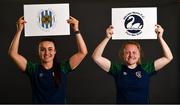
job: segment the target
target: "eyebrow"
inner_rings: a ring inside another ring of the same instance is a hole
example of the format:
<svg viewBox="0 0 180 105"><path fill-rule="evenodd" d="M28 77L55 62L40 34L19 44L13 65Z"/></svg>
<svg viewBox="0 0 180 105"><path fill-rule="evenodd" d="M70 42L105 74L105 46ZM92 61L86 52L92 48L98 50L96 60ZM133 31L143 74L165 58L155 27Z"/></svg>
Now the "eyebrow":
<svg viewBox="0 0 180 105"><path fill-rule="evenodd" d="M41 46L40 48L47 48L42 46ZM47 47L50 48L54 48L52 47Z"/></svg>

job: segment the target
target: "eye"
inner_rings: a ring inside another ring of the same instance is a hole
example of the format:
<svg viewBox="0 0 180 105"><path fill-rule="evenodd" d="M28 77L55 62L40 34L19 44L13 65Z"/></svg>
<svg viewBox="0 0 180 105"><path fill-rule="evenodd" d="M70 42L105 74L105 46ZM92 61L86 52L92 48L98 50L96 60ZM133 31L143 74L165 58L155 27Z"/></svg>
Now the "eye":
<svg viewBox="0 0 180 105"><path fill-rule="evenodd" d="M125 51L124 54L126 54L126 55L130 53L127 51Z"/></svg>
<svg viewBox="0 0 180 105"><path fill-rule="evenodd" d="M45 51L45 48L40 48L40 51Z"/></svg>
<svg viewBox="0 0 180 105"><path fill-rule="evenodd" d="M138 53L134 51L133 54L137 54Z"/></svg>
<svg viewBox="0 0 180 105"><path fill-rule="evenodd" d="M52 51L54 49L50 47L50 48L47 49L50 51Z"/></svg>

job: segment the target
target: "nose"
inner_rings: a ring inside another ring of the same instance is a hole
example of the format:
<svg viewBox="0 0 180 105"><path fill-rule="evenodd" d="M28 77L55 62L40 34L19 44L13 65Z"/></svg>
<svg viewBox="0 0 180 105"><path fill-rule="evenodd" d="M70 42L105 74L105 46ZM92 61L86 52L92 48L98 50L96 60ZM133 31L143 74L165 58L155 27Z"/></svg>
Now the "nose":
<svg viewBox="0 0 180 105"><path fill-rule="evenodd" d="M133 52L130 52L129 55L131 58L133 56Z"/></svg>
<svg viewBox="0 0 180 105"><path fill-rule="evenodd" d="M45 54L48 54L48 50L45 50Z"/></svg>

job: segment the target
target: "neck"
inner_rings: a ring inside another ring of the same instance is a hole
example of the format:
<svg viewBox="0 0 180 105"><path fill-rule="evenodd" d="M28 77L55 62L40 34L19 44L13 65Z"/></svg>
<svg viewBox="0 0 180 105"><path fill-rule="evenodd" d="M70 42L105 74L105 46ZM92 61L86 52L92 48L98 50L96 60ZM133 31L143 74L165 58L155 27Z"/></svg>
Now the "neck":
<svg viewBox="0 0 180 105"><path fill-rule="evenodd" d="M42 66L47 70L51 69L53 66L53 62L42 62Z"/></svg>
<svg viewBox="0 0 180 105"><path fill-rule="evenodd" d="M128 68L133 69L137 67L137 66L136 62L135 64L128 65L127 64Z"/></svg>

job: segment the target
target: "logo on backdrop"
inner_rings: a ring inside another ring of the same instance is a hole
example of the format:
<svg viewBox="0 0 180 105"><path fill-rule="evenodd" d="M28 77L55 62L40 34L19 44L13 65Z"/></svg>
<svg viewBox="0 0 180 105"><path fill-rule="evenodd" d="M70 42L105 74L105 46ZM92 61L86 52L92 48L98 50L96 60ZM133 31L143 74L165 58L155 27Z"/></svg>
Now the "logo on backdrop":
<svg viewBox="0 0 180 105"><path fill-rule="evenodd" d="M127 14L124 18L125 22L124 20L124 27L126 28L126 32L127 34L132 36L136 36L142 33L142 29L144 25L143 18L144 20L144 18L143 14L136 12L131 12Z"/></svg>
<svg viewBox="0 0 180 105"><path fill-rule="evenodd" d="M55 14L52 10L48 9L46 10L41 10L39 13L39 17L37 18L39 18L38 22L41 29L45 31L48 31L52 29L55 25L56 21Z"/></svg>

